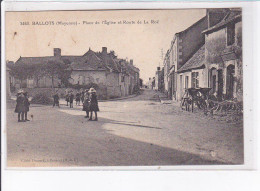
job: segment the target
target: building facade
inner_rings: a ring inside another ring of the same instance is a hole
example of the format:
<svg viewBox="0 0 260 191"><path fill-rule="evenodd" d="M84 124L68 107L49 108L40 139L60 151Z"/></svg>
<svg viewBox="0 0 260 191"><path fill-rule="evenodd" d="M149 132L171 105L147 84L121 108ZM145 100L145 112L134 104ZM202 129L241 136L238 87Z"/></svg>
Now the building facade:
<svg viewBox="0 0 260 191"><path fill-rule="evenodd" d="M201 32L208 28L208 18L209 17L205 16L188 28L182 32L176 33L171 43L171 46L168 52L169 55L165 56L165 61L169 56L169 68L168 73L165 73L165 78L168 78L167 82L168 86L168 95L170 99L177 100L178 98L177 92L178 90L177 75L178 71L191 57L205 42L204 36Z"/></svg>
<svg viewBox="0 0 260 191"><path fill-rule="evenodd" d="M208 85L211 89L211 94L214 94L219 100L226 99L231 99L235 98L242 102L243 87L242 86L243 75L242 68L242 14L241 9L230 9L222 21L206 30L203 32L205 35L205 51L206 67L208 71Z"/></svg>
<svg viewBox="0 0 260 191"><path fill-rule="evenodd" d="M208 87L207 80L207 73L205 59L205 45L203 45L183 66L178 70L177 81L178 86L177 91L177 101L181 100L182 97L185 91L185 89L192 88L197 88Z"/></svg>
<svg viewBox="0 0 260 191"><path fill-rule="evenodd" d="M241 9L228 9L220 10L216 10L208 10L207 12L212 18L212 14L220 14L220 17L214 17L213 23L208 22L208 28L201 33L205 36L205 44L201 46L199 50L181 67L178 69L177 84L177 100L181 99L186 88L202 88L207 87L211 88L210 93L216 100L232 99L236 99L241 102L243 98L243 90L242 83L243 85L242 56L242 20ZM222 20L218 19L222 16Z"/></svg>
<svg viewBox="0 0 260 191"><path fill-rule="evenodd" d="M90 49L82 56L65 56L61 55L61 49L57 48L54 48L54 55L45 57L20 57L14 65L24 64L33 68L37 69L37 65L39 66L48 63L55 62L66 63L70 72L69 85L81 85L96 84L102 91L103 97L111 98L125 96L132 94L139 88L139 69L133 65L133 60L128 61L124 59L118 59L113 51L107 53L107 48L103 47L101 52L95 52ZM31 76L26 79L20 80L13 78L13 85L17 88L53 88L57 88L62 86L61 80L57 77L51 78L46 75L41 76Z"/></svg>
<svg viewBox="0 0 260 191"><path fill-rule="evenodd" d="M157 70L155 74L155 83L154 90L164 91L164 69L160 70L162 69L159 67L157 67Z"/></svg>
<svg viewBox="0 0 260 191"><path fill-rule="evenodd" d="M163 64L164 68L164 72L162 73L164 73L163 78L164 76L164 92L168 97L169 89L170 89L169 86L169 78L170 64L170 60L169 53L170 55L169 49L165 55Z"/></svg>
<svg viewBox="0 0 260 191"><path fill-rule="evenodd" d="M171 43L171 47L167 52L164 59L164 77L165 89L168 97L174 100L180 100L184 93L185 89L195 87L193 88L208 87L212 88L210 93L215 95L218 99L231 98L241 99L242 95L242 34L241 9L207 9L205 16L185 30L175 34L174 38Z"/></svg>

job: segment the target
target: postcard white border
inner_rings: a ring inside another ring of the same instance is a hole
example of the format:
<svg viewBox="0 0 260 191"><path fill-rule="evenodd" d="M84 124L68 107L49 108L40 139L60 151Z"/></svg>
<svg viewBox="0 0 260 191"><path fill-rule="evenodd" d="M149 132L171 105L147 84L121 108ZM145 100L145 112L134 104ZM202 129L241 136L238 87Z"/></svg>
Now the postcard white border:
<svg viewBox="0 0 260 191"><path fill-rule="evenodd" d="M243 170L254 169L256 168L256 164L254 160L256 156L254 154L256 150L254 143L256 139L255 134L255 124L253 124L252 113L254 101L250 99L253 95L252 79L253 65L254 61L253 59L255 55L253 48L253 37L252 33L253 29L253 14L254 10L253 3L247 2L248 3L243 2L217 3L185 3L145 2L77 2L42 2L38 3L32 2L6 2L2 4L2 10L8 11L30 11L63 10L80 10L111 9L175 9L198 8L213 8L236 7L242 7L243 11L243 50L244 94L244 133L245 165L192 165L170 166L138 166L94 167L54 167L46 168L48 167L40 168L6 168L6 137L5 128L6 122L5 117L6 99L5 90L6 92L5 79L5 35L3 31L2 36L2 80L2 113L2 129L1 127L2 135L2 149L4 156L2 163L4 168L10 170L49 170L53 171L62 170L196 170L225 170ZM2 13L2 30L4 30L5 21L4 18L4 11Z"/></svg>
<svg viewBox="0 0 260 191"><path fill-rule="evenodd" d="M222 171L221 167L217 170L211 169L210 171L200 170L193 171L192 168L188 171L184 169L174 169L174 171L166 171L149 169L150 171L133 171L131 168L130 171L106 171L79 170L55 169L41 171L35 169L27 171L15 170L7 170L3 168L6 163L2 157L2 189L10 191L19 190L35 190L39 191L52 190L119 190L147 190L151 191L166 190L197 190L201 191L216 190L226 191L235 190L260 190L260 185L259 183L260 175L259 171L243 171L239 170L233 171ZM253 84L243 91L248 90L245 104L248 110L244 117L245 119L245 128L250 127L251 131L246 130L245 135L246 135L245 142L250 140L250 144L246 144L246 152L248 152L251 158L252 166L247 168L257 168L256 160L259 159L259 152L256 143L260 131L257 130L260 120L259 115L260 107L259 102L260 92L259 83L260 85L259 74L260 68L258 63L260 59L259 48L260 40L259 36L260 32L260 23L258 18L260 17L260 3L251 2L245 3L209 3L203 2L201 3L126 3L128 4L120 3L101 3L95 4L91 3L77 4L55 5L48 3L44 6L40 5L35 5L25 3L21 6L6 6L6 4L2 4L2 8L6 8L14 10L20 7L24 10L34 10L46 8L67 10L70 9L82 9L86 7L101 8L109 7L112 8L135 8L139 7L146 8L188 8L219 7L243 7L243 45L244 49L249 48L244 55L244 62L250 63L250 68L244 70L245 77L244 84ZM5 64L2 64L2 82L1 86L2 90L2 119L1 123L2 147L2 153L5 154L6 140L3 125L5 122L4 118L5 104L5 73ZM4 33L1 34L2 41L1 48L4 53ZM2 30L4 30L4 11L2 11ZM4 54L2 54L2 63L5 63ZM251 33L254 33L248 37Z"/></svg>

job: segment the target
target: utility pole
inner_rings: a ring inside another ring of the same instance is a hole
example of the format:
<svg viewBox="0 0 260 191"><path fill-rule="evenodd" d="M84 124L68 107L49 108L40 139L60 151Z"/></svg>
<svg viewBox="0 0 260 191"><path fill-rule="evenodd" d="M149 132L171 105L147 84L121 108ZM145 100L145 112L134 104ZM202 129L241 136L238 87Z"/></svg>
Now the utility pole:
<svg viewBox="0 0 260 191"><path fill-rule="evenodd" d="M163 56L164 58L163 47L161 50L161 57L160 55L161 59L161 60L163 64ZM159 68L160 66L160 61L159 63Z"/></svg>
<svg viewBox="0 0 260 191"><path fill-rule="evenodd" d="M161 49L161 58L163 61L164 52L163 54L163 49Z"/></svg>

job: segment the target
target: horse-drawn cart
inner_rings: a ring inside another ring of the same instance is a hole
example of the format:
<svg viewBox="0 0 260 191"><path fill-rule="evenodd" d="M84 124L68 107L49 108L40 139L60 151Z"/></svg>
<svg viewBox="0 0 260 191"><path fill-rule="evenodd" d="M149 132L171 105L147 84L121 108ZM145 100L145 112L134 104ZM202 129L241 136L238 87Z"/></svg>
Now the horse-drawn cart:
<svg viewBox="0 0 260 191"><path fill-rule="evenodd" d="M212 89L210 88L190 88L186 89L184 94L181 100L181 102L180 104L181 108L187 110L185 111L190 111L190 106L191 108L192 113L194 109L194 103L199 109L203 109L205 113L206 112L208 105L209 91Z"/></svg>
<svg viewBox="0 0 260 191"><path fill-rule="evenodd" d="M209 112L212 116L214 114L212 113L222 112L220 113L225 112L226 115L228 111L232 112L236 112L238 114L243 112L243 103L238 101L234 98L229 100L225 99L217 100L217 98L213 96L213 97L209 95L211 88L190 88L186 89L184 94L181 100L180 106L181 108L187 110L185 111L190 111L190 108L193 113L194 105L196 105L198 109L202 109L204 112L204 114L208 114Z"/></svg>

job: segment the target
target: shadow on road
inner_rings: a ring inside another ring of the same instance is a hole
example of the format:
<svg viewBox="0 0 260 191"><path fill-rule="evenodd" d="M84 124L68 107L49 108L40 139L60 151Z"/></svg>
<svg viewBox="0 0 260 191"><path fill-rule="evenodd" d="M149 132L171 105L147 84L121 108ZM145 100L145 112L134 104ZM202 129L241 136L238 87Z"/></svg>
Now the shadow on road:
<svg viewBox="0 0 260 191"><path fill-rule="evenodd" d="M150 128L161 129L158 127L154 127L132 124L131 122L117 121L99 117L99 121L88 121L83 117L84 113L81 115L72 115L59 111L57 115L57 110L49 110L48 121L45 125L41 122L42 128L36 127L37 121L29 122L20 124L9 122L14 119L8 119L8 122L13 124L8 126L7 135L7 140L8 166L69 166L143 166L182 165L213 165L226 164L221 161L212 158L212 160L206 159L202 156L178 150L149 143L118 136L114 134L112 130L107 130L103 127L107 124L126 125L131 129L131 126L145 128ZM43 162L25 163L21 162L21 160L29 158L33 159L60 160L63 162L47 163ZM76 162L67 161L64 159L77 158Z"/></svg>
<svg viewBox="0 0 260 191"><path fill-rule="evenodd" d="M163 128L157 127L147 126L143 125L139 125L125 122L117 121L113 121L111 120L108 122L105 123L117 124L121 125L132 126L144 128L158 129L162 129Z"/></svg>

